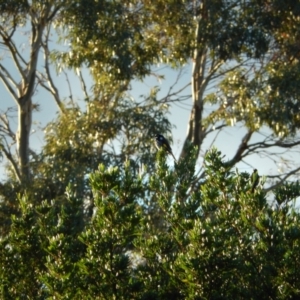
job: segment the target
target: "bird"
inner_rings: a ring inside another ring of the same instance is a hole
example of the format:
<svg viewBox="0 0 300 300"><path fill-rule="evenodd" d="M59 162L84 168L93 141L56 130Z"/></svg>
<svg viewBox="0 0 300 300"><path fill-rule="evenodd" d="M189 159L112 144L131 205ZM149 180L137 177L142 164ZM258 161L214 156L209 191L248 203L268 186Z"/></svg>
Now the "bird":
<svg viewBox="0 0 300 300"><path fill-rule="evenodd" d="M159 149L163 148L168 154L172 155L173 158L176 163L176 159L173 153L169 143L167 139L161 134L156 134L155 140L155 144L157 148L158 149Z"/></svg>
<svg viewBox="0 0 300 300"><path fill-rule="evenodd" d="M259 182L259 177L260 179L258 172L258 170L256 169L254 169L252 174L251 175L250 179L251 185L251 193L253 193Z"/></svg>

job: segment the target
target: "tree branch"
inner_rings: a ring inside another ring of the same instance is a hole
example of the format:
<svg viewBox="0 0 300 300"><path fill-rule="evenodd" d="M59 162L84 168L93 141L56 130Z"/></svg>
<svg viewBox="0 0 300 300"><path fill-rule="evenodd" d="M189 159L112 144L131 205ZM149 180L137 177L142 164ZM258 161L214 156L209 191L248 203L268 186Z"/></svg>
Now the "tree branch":
<svg viewBox="0 0 300 300"><path fill-rule="evenodd" d="M285 143L282 141L277 141L273 143L260 142L251 144L249 145L248 146L246 154L247 155L254 152L258 149L265 149L273 147L277 147L287 149L289 149L298 145L300 145L300 140L297 140L299 141Z"/></svg>
<svg viewBox="0 0 300 300"><path fill-rule="evenodd" d="M23 68L20 63L20 61L25 65L27 64L26 61L20 53L14 43L11 38L11 35L9 36L8 37L1 25L0 28L0 34L4 42L3 44L7 47L8 47L10 53L15 65L23 80L25 79L25 73Z"/></svg>
<svg viewBox="0 0 300 300"><path fill-rule="evenodd" d="M274 189L283 184L286 180L286 179L295 174L299 171L300 171L300 167L297 168L291 171L284 176L275 184L265 189L262 189L266 192L267 192ZM269 178L270 178L270 176L266 176Z"/></svg>
<svg viewBox="0 0 300 300"><path fill-rule="evenodd" d="M73 95L72 89L69 78L67 72L63 71L64 75L65 75L69 91L70 95L69 97L72 103L73 104L74 104Z"/></svg>
<svg viewBox="0 0 300 300"><path fill-rule="evenodd" d="M6 114L2 114L4 115L0 115L0 119L4 125L5 126L1 125L0 126L0 131L1 131L7 135L15 142L16 142L16 137L15 133L11 130L8 118Z"/></svg>
<svg viewBox="0 0 300 300"><path fill-rule="evenodd" d="M77 73L81 84L82 90L83 90L85 99L89 99L89 97L86 86L81 70L79 69Z"/></svg>
<svg viewBox="0 0 300 300"><path fill-rule="evenodd" d="M7 146L7 150L3 144L0 144L0 150L3 151L3 152L5 156L11 164L13 168L15 174L19 182L21 182L21 176L20 172L18 168L18 164L17 163L13 158L10 151L9 152L8 144ZM7 143L7 142L5 139L6 145Z"/></svg>
<svg viewBox="0 0 300 300"><path fill-rule="evenodd" d="M52 19L53 21L53 19L61 8L63 7L63 4L59 5L57 5L57 7L53 9L52 13L51 11L47 19L47 22L50 22ZM67 9L66 7L65 9Z"/></svg>
<svg viewBox="0 0 300 300"><path fill-rule="evenodd" d="M17 104L18 104L18 99L19 99L17 94L13 86L11 86L15 84L15 82L14 81L6 69L1 63L0 66L0 77L4 84L4 85L10 94Z"/></svg>
<svg viewBox="0 0 300 300"><path fill-rule="evenodd" d="M236 153L232 159L225 164L228 166L232 166L236 164L238 162L243 158L243 154L246 149L247 149L249 140L250 140L253 133L253 131L252 130L248 130L248 131L243 138L236 152Z"/></svg>
<svg viewBox="0 0 300 300"><path fill-rule="evenodd" d="M48 47L48 43L50 31L50 26L48 26L45 40L42 44L43 50L44 48L44 55L45 63L44 67L46 72L46 78L41 74L42 79L40 80L40 84L51 93L57 105L61 112L62 113L64 113L64 107L60 99L59 92L55 85L51 75L49 64L49 56L50 52ZM43 77L48 83L49 87L44 84Z"/></svg>
<svg viewBox="0 0 300 300"><path fill-rule="evenodd" d="M217 131L218 129L218 131L223 128L228 126L227 124L223 124L221 125L215 126L217 127L211 126L213 127L205 132L205 137L212 132Z"/></svg>

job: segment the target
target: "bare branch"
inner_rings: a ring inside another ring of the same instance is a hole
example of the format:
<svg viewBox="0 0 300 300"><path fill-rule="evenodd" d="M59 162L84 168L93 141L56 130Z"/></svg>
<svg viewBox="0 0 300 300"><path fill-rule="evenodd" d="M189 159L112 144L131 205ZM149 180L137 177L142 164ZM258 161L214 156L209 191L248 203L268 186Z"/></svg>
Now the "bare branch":
<svg viewBox="0 0 300 300"><path fill-rule="evenodd" d="M286 142L286 143L282 141L276 141L272 143L268 143L264 141L255 143L248 145L247 150L245 154L248 155L251 153L255 153L258 149L265 149L269 148L276 147L287 149L289 149L298 145L300 145L300 140L293 142ZM267 139L269 139L268 137Z"/></svg>
<svg viewBox="0 0 300 300"><path fill-rule="evenodd" d="M0 119L4 125L0 125L0 131L1 131L7 135L14 141L16 141L16 138L15 133L11 130L8 118L6 114L2 114L4 115L0 115Z"/></svg>
<svg viewBox="0 0 300 300"><path fill-rule="evenodd" d="M13 78L13 77L7 69L8 68L6 68L1 64L0 63L0 68L4 73L5 75L11 83L16 90L18 88L18 84L16 82Z"/></svg>
<svg viewBox="0 0 300 300"><path fill-rule="evenodd" d="M38 18L33 11L29 11L31 18L31 33L32 31L31 40L31 44L30 59L27 65L25 77L23 79L23 91L20 101L25 102L30 98L33 92L35 84L38 56L40 49L42 46L42 38L45 27L47 26L46 21L47 14L50 10L50 5L46 5L44 13L43 11L41 18Z"/></svg>
<svg viewBox="0 0 300 300"><path fill-rule="evenodd" d="M4 42L3 44L8 48L13 60L15 65L23 80L25 79L25 74L24 69L22 66L20 62L21 62L25 65L27 64L26 60L24 58L20 53L14 43L11 38L11 34L9 37L6 33L4 29L0 25L0 35L2 38Z"/></svg>
<svg viewBox="0 0 300 300"><path fill-rule="evenodd" d="M80 69L79 68L77 73L81 84L82 89L84 93L85 99L89 99L89 97L86 86L82 73Z"/></svg>
<svg viewBox="0 0 300 300"><path fill-rule="evenodd" d="M160 101L165 103L170 102L178 102L179 100L178 95L183 91L189 86L190 86L190 83L189 83L185 85L176 91L172 93L170 93L171 90L169 90L169 92L166 96L161 99ZM190 95L185 95L187 96L182 96L179 98L185 99L185 100L190 98L192 96ZM177 99L170 100L172 99L170 98L175 97L176 95Z"/></svg>
<svg viewBox="0 0 300 300"><path fill-rule="evenodd" d="M226 68L217 73L217 72L224 63L223 61L219 61L218 65L217 63L218 68L215 70L210 79L210 82L224 76L230 72L231 72L241 67L242 66L246 65L250 60L249 58L248 60L244 60L240 63L234 64L234 65ZM214 70L216 68L215 66Z"/></svg>
<svg viewBox="0 0 300 300"><path fill-rule="evenodd" d="M286 180L287 179L298 172L299 170L300 172L300 167L297 168L291 171L284 176L275 184L263 190L266 192L267 192L276 188L283 184ZM272 176L266 176L270 178Z"/></svg>
<svg viewBox="0 0 300 300"><path fill-rule="evenodd" d="M58 12L63 6L63 4L59 5L57 5L57 7L53 9L53 10L49 15L47 19L47 22L50 22L55 16ZM66 7L65 9L67 9Z"/></svg>
<svg viewBox="0 0 300 300"><path fill-rule="evenodd" d="M227 124L223 124L221 125L215 126L217 127L211 126L213 127L205 132L205 136L206 136L212 132L216 131L217 130L223 129L223 128L228 126ZM219 132L218 133L219 135Z"/></svg>
<svg viewBox="0 0 300 300"><path fill-rule="evenodd" d="M160 99L159 101L164 103L177 102L185 101L185 100L190 98L191 96L192 95L179 96L179 94L185 90L185 89L191 85L191 83L190 82L186 84L182 87L173 92L172 92L174 89L178 84L180 79L183 75L183 69L180 69L180 70L174 82L169 88L167 95ZM176 97L176 99L171 99L174 97Z"/></svg>
<svg viewBox="0 0 300 300"><path fill-rule="evenodd" d="M13 25L11 31L11 32L8 36L9 39L11 39L14 34L16 30L16 24L17 24L16 20L17 16L15 14L13 17L13 23L12 21ZM8 29L7 32L9 31Z"/></svg>
<svg viewBox="0 0 300 300"><path fill-rule="evenodd" d="M69 91L70 94L69 97L72 103L73 104L74 104L73 95L73 94L69 78L67 72L63 71L64 75L65 75Z"/></svg>
<svg viewBox="0 0 300 300"><path fill-rule="evenodd" d="M10 77L7 76L9 75L5 72L7 71L1 63L0 65L0 77L4 84L4 85L8 91L11 95L12 97L16 102L18 105L18 95L17 95L15 90L13 86L12 86L14 83L13 79Z"/></svg>
<svg viewBox="0 0 300 300"><path fill-rule="evenodd" d="M235 165L238 162L243 158L243 154L247 149L249 140L250 140L253 133L253 131L252 130L248 130L248 131L243 138L238 148L236 153L232 159L226 163L226 165L231 166Z"/></svg>
<svg viewBox="0 0 300 300"><path fill-rule="evenodd" d="M202 85L204 90L205 90L210 82L217 77L218 77L222 76L219 74L215 76L214 76L219 69L223 64L224 62L221 60L217 61L219 62L212 61L211 66L211 67L208 74L203 81L203 83Z"/></svg>
<svg viewBox="0 0 300 300"><path fill-rule="evenodd" d="M7 148L3 145L0 144L1 148L1 152L2 150L4 154L7 159L11 164L13 168L15 174L19 182L21 182L21 176L20 171L19 171L17 162L14 159L9 150L8 145L7 146ZM4 141L7 143L6 140Z"/></svg>
<svg viewBox="0 0 300 300"><path fill-rule="evenodd" d="M60 99L59 92L55 85L51 75L49 64L49 56L50 52L48 47L48 43L50 31L50 26L48 26L45 40L42 44L42 46L44 50L44 55L45 63L44 67L46 72L46 78L42 75L39 76L42 77L41 81L40 79L40 84L51 93L58 107L63 114L64 110L64 107ZM45 79L48 83L49 87L44 83L43 78Z"/></svg>

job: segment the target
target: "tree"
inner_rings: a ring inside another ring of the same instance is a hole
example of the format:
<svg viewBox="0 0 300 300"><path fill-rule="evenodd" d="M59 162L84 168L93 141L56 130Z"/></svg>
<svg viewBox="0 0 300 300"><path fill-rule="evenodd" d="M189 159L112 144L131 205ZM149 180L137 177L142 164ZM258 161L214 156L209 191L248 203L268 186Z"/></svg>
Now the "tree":
<svg viewBox="0 0 300 300"><path fill-rule="evenodd" d="M134 248L134 241L139 233L139 226L142 215L142 211L136 200L143 198L145 191L142 182L143 178L134 176L129 162L122 168L113 167L107 170L104 165L99 166L98 171L91 175L91 183L95 197L95 212L92 221L80 238L81 242L88 248L79 265L83 280L86 282L85 287L86 292L84 294L85 298L104 299L125 299L139 291L140 282L132 277L130 270L130 264L129 251ZM95 264L95 257L97 261Z"/></svg>
<svg viewBox="0 0 300 300"><path fill-rule="evenodd" d="M50 5L50 3L42 4L34 2L31 7L27 1L9 1L11 2L1 1L2 18L3 22L0 28L1 44L4 48L8 50L15 65L21 80L19 84L10 71L1 62L1 71L0 76L3 83L18 106L18 129L17 134L13 133L8 120L5 115L1 117L2 124L1 131L17 143L18 162L14 159L8 146L8 142L5 135L2 134L1 143L1 150L12 165L15 175L19 181L29 181L30 177L30 159L29 161L30 151L29 139L32 122L32 109L33 111L32 97L36 88L37 67L40 51L43 41L43 34L47 31L47 27L52 22L61 6L59 5ZM15 33L18 26L26 25L30 21L31 35L29 57L27 58L21 53L13 39Z"/></svg>
<svg viewBox="0 0 300 300"><path fill-rule="evenodd" d="M165 131L170 129L170 125L164 114L168 106L157 102L155 90L145 97L144 103L132 102L129 95L124 93L128 88L129 82L125 70L111 79L95 80L94 84L87 84L82 70L78 69L76 73L82 88L86 105L84 109L74 102L72 88L67 74L66 81L69 87L71 103L65 102L57 86L57 81L51 68L51 58L58 58L58 51L51 51L51 39L54 35L54 26L62 30L68 19L80 13L75 2L49 2L42 4L36 2L19 5L19 1L11 1L10 5L6 2L2 4L4 15L6 19L1 28L2 46L11 56L16 66L16 72L10 72L3 60L0 76L4 85L18 105L18 130L13 127L12 109L3 112L1 116L1 153L10 164L9 168L10 172L9 178L1 187L1 215L5 221L2 233L6 232L11 215L19 212L16 194L25 192L34 194L38 203L42 199L52 200L63 196L67 186L71 182L76 190L77 196L84 195L86 199L92 201L90 188L87 184L87 175L101 162L107 165L118 164L130 159L137 169L143 164L151 165L148 145L153 130ZM29 142L33 110L40 106L32 101L43 89L53 98L59 109L59 118L47 127L45 137L46 145L39 153L31 149ZM28 30L31 35L29 52L21 52L17 45L21 29ZM110 60L105 56L102 63L108 65L107 77L120 61L119 59ZM101 43L108 43L103 49L115 48L109 36L105 34L106 40L102 37ZM114 144L108 145L110 141L115 141L123 151L117 151ZM143 71L139 68L132 76L142 76ZM22 85L18 85L17 71L22 78ZM112 24L111 28L104 26L107 31L115 30L112 22L107 22ZM42 62L43 70L37 64L39 57ZM111 12L114 8L107 5L107 13ZM135 161L133 157L139 153L142 154ZM98 9L105 14L101 5ZM41 51L44 55L44 61L40 56ZM74 51L80 46L73 45ZM144 136L148 136L146 144ZM116 4L117 10L121 4ZM80 29L73 27L75 31ZM82 57L88 54L82 53ZM60 38L64 37L62 32Z"/></svg>
<svg viewBox="0 0 300 300"><path fill-rule="evenodd" d="M178 166L175 173L170 172L162 162L150 181L154 191L153 200L155 199L164 213L164 219L166 226L166 231L149 231L149 221L145 220L147 233L140 238L137 249L146 260L138 267L137 274L142 277L145 285L145 298L165 299L171 292L174 299L233 298L278 298L295 297L299 292L295 279L298 271L290 262L290 258L296 255L299 246L296 240L299 233L299 214L291 202L299 196L299 184L283 188L290 202L283 205L279 208L268 203L265 192L260 187L255 195L249 193L251 186L249 180L250 174L230 171L220 152L213 150L205 157L206 167L206 177L200 189L194 190L184 202L180 202L181 198L174 200L174 181L180 181L189 170L192 175L194 170L184 165ZM288 279L284 274L287 269L291 272ZM182 189L182 184L175 184L175 189ZM193 165L192 158L189 165ZM193 156L190 152L189 157Z"/></svg>
<svg viewBox="0 0 300 300"><path fill-rule="evenodd" d="M36 155L30 148L29 140L32 121L32 111L38 107L32 100L34 94L42 88L49 92L57 104L62 115L67 112L50 70L51 58L59 60L61 51L56 49L52 51L50 37L54 36L54 28L57 27L61 39L70 38L72 43L75 35L77 40L71 44L73 48L68 48L67 59L64 54L60 66L57 62L57 66L61 71L64 66L68 67L73 66L80 67L86 62L96 60L98 65L106 65L100 70L102 75L100 79L95 78L94 94L89 95L80 70L78 76L82 85L86 100L94 99L98 97L106 98L106 103L118 100L124 91L128 89L129 80L137 76L141 77L146 73L145 68L148 63L146 59L141 60L136 70L128 78L128 71L119 64L125 64L126 57L135 57L133 53L127 53L127 48L116 47L116 43L123 45L123 41L134 35L137 30L131 22L126 26L117 27L113 21L115 17L125 18L127 3L106 1L105 10L100 2L84 3L69 1L62 3L58 1L41 3L34 1L32 3L15 1L2 1L1 6L2 16L4 21L0 29L2 48L9 53L16 68L17 75L6 67L5 62L1 63L1 71L0 76L3 84L9 92L12 98L16 102L18 111L18 130L14 133L8 113L4 113L1 117L1 152L10 163L15 176L19 182L30 181L31 173L30 159ZM85 36L84 26L90 26L93 20L86 15L92 17L92 13L103 19L98 30L102 34L97 37L101 43L97 49L106 49L107 53L97 53L93 45L85 51L77 49L82 47L81 41L90 45L93 39L88 35L92 32L87 31L88 36ZM19 32L22 28L30 33L29 51L21 52L17 45L18 38L20 38ZM42 50L44 55L43 65L44 70L40 71L38 65ZM16 143L17 157L13 155L11 143ZM121 51L116 57L110 55L114 51ZM94 66L90 65L91 74L95 74ZM69 26L68 35L63 33L67 26ZM113 44L110 36L116 34ZM77 26L73 24L75 17ZM90 56L96 52L98 56ZM114 78L108 80L105 76ZM84 9L79 5L84 4ZM127 30L133 31L127 34ZM129 51L134 47L130 46Z"/></svg>
<svg viewBox="0 0 300 300"><path fill-rule="evenodd" d="M297 4L288 1L282 6L279 0L265 5L258 1L219 1L176 1L136 2L78 2L70 1L63 4L54 2L43 4L22 2L22 6L13 1L2 3L5 20L1 28L2 45L11 55L22 82L17 84L18 78L2 63L2 81L18 105L19 129L15 132L11 125L8 112L1 116L2 128L1 151L9 162L14 173L20 183L30 179L30 163L38 157L30 148L29 142L32 114L37 105L32 104L33 91L43 87L52 95L62 114L66 113L65 105L57 88L50 69L50 57L56 60L57 68L63 71L65 67L79 68L85 64L89 67L95 84L92 96L89 94L81 70L77 68L85 99L103 98L102 102L118 100L130 87L130 80L150 74L152 65L161 61L176 67L190 61L193 65L192 82L192 95L193 107L191 111L187 134L180 157L185 158L185 148L190 142L197 147L199 155L204 141L211 135L221 131L229 125L240 124L245 130L245 135L228 164L233 165L245 159L252 154L270 149L297 149L299 142L295 135L298 127L297 84L290 84L298 81L298 69L297 44L289 36L297 36ZM27 58L16 46L17 32L24 25L31 33L30 51ZM70 40L70 46L66 50L60 49L51 50L50 37L55 27L57 28L61 39ZM44 72L36 70L40 50L44 52ZM251 142L267 126L270 130L267 136L258 142ZM298 166L277 177L281 178L280 182L297 172ZM208 94L207 90L212 84L217 84L218 90L212 94ZM214 105L214 111L208 115L204 114L207 105ZM166 104L174 94L170 92L161 102ZM11 143L16 143L18 156L13 155ZM277 15L277 7L284 7L284 14ZM284 29L276 24L285 24Z"/></svg>
<svg viewBox="0 0 300 300"><path fill-rule="evenodd" d="M180 156L183 160L186 156L185 147L190 143L198 147L199 154L204 141L211 135L223 130L229 126L240 126L244 128L245 134L233 155L227 163L232 166L241 161L247 161L247 157L255 153L263 153L277 164L281 163L280 158L276 159L269 149L298 151L299 139L297 134L299 110L298 99L298 70L299 66L297 42L294 38L299 35L299 3L292 1L272 1L266 4L259 1L217 1L172 2L159 2L159 6L149 8L153 14L160 17L155 18L156 28L163 28L170 42L161 44L164 49L162 59L169 57L174 58L176 62L190 60L193 66L191 75L192 97L193 104L188 125L188 130ZM299 166L289 162L285 172L275 177L280 178L282 182L299 171ZM155 34L160 35L160 30L156 31L151 28L144 36ZM213 111L207 115L205 111L208 106L213 106ZM167 14L161 17L161 11L170 12L171 16ZM208 91L212 86L216 87L212 94ZM268 133L264 134L267 127ZM200 172L199 179L203 176Z"/></svg>
<svg viewBox="0 0 300 300"><path fill-rule="evenodd" d="M280 3L275 1L272 5L262 5L261 1L205 1L181 4L175 1L170 8L170 3L161 4L153 14L160 15L158 11L172 11L172 16L168 18L169 24L162 16L154 20L167 32L171 42L162 45L167 49L161 59L171 56L183 61L191 59L193 64L192 82L192 97L193 105L188 126L188 132L184 145L191 142L198 147L199 154L202 145L206 138L217 130L221 131L229 125L241 124L246 130L245 135L229 163L233 165L240 161L254 152L272 147L276 147L284 149L299 146L299 140L295 135L298 122L297 100L297 93L296 89L298 62L294 53L289 59L284 53L292 42L279 39L281 27L277 24L288 24L285 28L286 34L297 37L297 2L288 2L284 5L285 13L278 17L277 13ZM266 140L251 142L267 125L271 131ZM205 109L209 104L214 106L213 112L207 116ZM220 90L209 95L208 90L213 85ZM298 165L295 169L290 165L290 171L287 175L293 175L298 169ZM291 21L285 22L288 14L292 14ZM180 157L185 157L185 145ZM146 31L145 36L156 33ZM279 70L284 66L285 71ZM183 20L182 23L176 20ZM155 9L152 5L150 9ZM182 48L183 43L186 47Z"/></svg>
<svg viewBox="0 0 300 300"><path fill-rule="evenodd" d="M149 299L188 299L219 298L258 298L285 299L298 297L300 216L293 203L300 195L299 183L281 186L274 194L276 203L269 203L262 188L258 186L255 193L251 193L250 174L230 170L220 152L214 149L206 155L205 177L200 188L186 195L195 174L194 168L197 151L190 148L188 163L179 162L175 170L169 170L163 151L158 154L156 170L150 175L146 172L136 178L129 162L125 165L108 169L103 165L91 175L91 184L95 198L95 209L92 220L87 226L82 223L82 209L83 201L73 196L70 186L66 197L50 204L45 201L36 207L29 198L21 200L22 214L14 217L10 233L0 240L0 260L2 268L0 273L1 297L5 299L21 295L31 295L34 299L75 297ZM146 197L157 204L163 213L162 226L153 226L146 206L142 200Z"/></svg>
<svg viewBox="0 0 300 300"><path fill-rule="evenodd" d="M299 167L279 156L274 158L273 151L298 151L299 141L297 134L299 112L297 103L299 66L296 37L298 36L298 3L293 1L272 1L266 4L256 0L246 1L156 1L149 1L124 3L124 7L112 8L117 20L126 18L126 25L119 31L124 40L118 54L111 56L113 60L120 58L122 62L116 68L120 74L126 69L127 74L133 74L140 62L145 62L144 75L149 73L151 64L164 63L176 67L188 62L193 65L191 77L192 94L191 98L193 103L188 124L188 131L184 141L180 157L185 158L185 148L190 143L197 147L199 155L204 142L212 135L217 135L229 127L242 127L245 133L228 162L232 166L242 161L246 161L249 156L258 153L262 153L277 165L284 164L286 168L281 174L269 177L279 179L279 184L299 171ZM72 44L85 52L83 45L90 43L93 47L100 43L99 35L93 33L102 31L102 27L105 23L95 10L80 10L78 14L83 14L98 22L82 23L75 35L71 32L69 36ZM99 58L103 56L103 47L97 47L97 51L87 54L84 58L92 67L95 78L107 71L106 64L98 65ZM81 63L82 55L69 60L66 53L62 57L65 64L77 65ZM67 17L65 21L75 27L74 20ZM207 115L206 108L213 106L213 111ZM76 37L79 33L82 38L78 45ZM213 93L208 92L214 86ZM202 177L200 172L198 180Z"/></svg>
<svg viewBox="0 0 300 300"><path fill-rule="evenodd" d="M281 178L279 188L273 192L276 205L270 203L260 184L251 194L250 174L233 172L233 166L253 153L275 147L297 149L298 108L298 62L297 41L292 38L298 36L298 9L294 1L275 1L267 3L259 1L156 1L55 2L0 2L5 19L1 28L1 44L11 55L20 76L14 76L1 60L0 77L19 107L19 133L14 132L8 110L1 117L1 153L10 163L12 171L7 181L1 184L1 210L0 275L3 299L29 295L34 298L57 297L127 297L132 299L233 298L286 298L299 296L297 281L299 277L299 213L292 204L299 196L299 184L283 182L299 169L295 166ZM188 131L178 163L169 169L163 152L159 151L157 163L151 148L151 134L168 132L172 128L166 116L171 101L178 96L171 88L167 97L158 100L158 91L154 90L141 101L132 101L129 90L131 81L151 73L151 66L159 62L177 67L189 61L193 64L192 83L192 106ZM40 152L33 153L28 142L32 116L34 92L43 88L52 96L59 109L59 116L46 128L45 143ZM219 151L213 150L206 155L201 171L195 167L204 141L211 134L237 122L247 131L233 156L226 162ZM51 58L55 60L57 68L66 73L66 67L75 68L84 96L84 108L75 102L69 78L70 102L64 101L52 75ZM27 59L16 45L16 33L24 25L30 28L32 43ZM67 39L71 47L52 50L50 37L56 25L61 39ZM254 135L262 130L266 125L271 133L258 142L250 142ZM91 90L83 75L85 64L90 68L93 82ZM37 69L40 49L44 52L43 70ZM212 104L214 109L210 114L205 114L205 106ZM218 88L212 95L207 92L214 83ZM17 142L18 156L14 156L12 143ZM94 173L100 162L102 166Z"/></svg>
<svg viewBox="0 0 300 300"><path fill-rule="evenodd" d="M76 298L78 294L77 286L85 286L81 279L78 264L86 252L86 246L78 240L85 227L83 210L84 202L82 198L76 198L76 189L72 189L70 184L66 189L65 197L52 202L44 201L36 209L37 216L36 220L39 231L39 237L42 242L41 252L43 253L44 266L47 271L40 272L38 275L39 280L43 283L43 290L45 294L57 297L63 295L66 297Z"/></svg>
<svg viewBox="0 0 300 300"><path fill-rule="evenodd" d="M37 223L36 212L33 205L30 202L28 198L23 197L19 199L21 213L19 218L17 215L11 216L12 220L12 223L10 232L1 238L0 254L1 266L0 280L1 286L1 298L6 299L17 297L28 297L38 299L45 297L45 291L39 277L45 269L45 253L42 246L43 241L40 237L39 231L39 227Z"/></svg>

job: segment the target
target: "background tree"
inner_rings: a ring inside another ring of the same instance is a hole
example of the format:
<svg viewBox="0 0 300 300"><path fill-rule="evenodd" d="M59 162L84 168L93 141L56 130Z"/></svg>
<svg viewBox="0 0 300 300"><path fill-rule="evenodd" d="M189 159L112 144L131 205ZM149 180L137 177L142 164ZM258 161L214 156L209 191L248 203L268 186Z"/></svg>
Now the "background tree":
<svg viewBox="0 0 300 300"><path fill-rule="evenodd" d="M204 142L213 135L222 136L222 132L228 127L243 128L244 134L228 162L232 166L241 161L248 163L248 157L258 153L272 161L277 166L284 165L282 173L269 178L280 178L279 183L299 172L299 166L274 153L290 150L291 152L298 151L299 141L297 134L299 112L297 103L298 69L297 47L299 4L293 1L272 1L266 4L259 1L158 1L135 2L112 8L116 19L126 18L125 26L119 31L124 40L120 44L114 43L113 49L119 48L118 55L114 49L109 57L116 61L120 57L121 63L116 68L121 75L123 69L128 74L134 74L140 62L145 62L144 75L149 73L151 64L162 63L177 67L189 61L192 65L191 83L192 93L192 107L188 124L188 130L180 157L185 158L185 148L190 142L197 147L200 155ZM75 36L72 31L68 35L73 46L86 52L84 45L89 43L93 46L101 43L97 32L105 32L102 27L105 23L95 10L78 10L78 14L83 14L87 23L82 23L77 29ZM111 71L107 63L98 64L105 48L99 47L91 54L84 56L98 82L102 80L97 77ZM82 61L82 56L72 54L72 60L66 53L59 56L66 65L78 66ZM67 13L65 22L76 28L74 21ZM208 107L213 107L212 112L207 114ZM78 35L83 36L78 44ZM77 6L73 7L77 14ZM89 18L95 22L88 22ZM200 171L199 178L203 177ZM210 93L212 86L214 91Z"/></svg>
<svg viewBox="0 0 300 300"><path fill-rule="evenodd" d="M201 147L206 138L230 125L240 125L247 130L245 135L229 162L232 166L252 154L270 149L297 149L299 141L295 135L298 126L297 95L297 84L290 86L290 82L297 83L298 64L296 43L288 36L297 36L297 2L287 2L282 6L280 0L265 4L254 1L211 1L131 2L87 2L67 2L63 3L49 2L42 5L34 2L30 4L24 2L20 7L17 2L2 3L5 21L1 27L3 48L9 52L20 76L15 76L2 63L2 81L18 104L20 117L18 123L19 129L15 131L12 127L7 114L2 115L2 153L10 163L19 182L23 174L28 181L30 170L30 158L34 158L35 153L29 147L29 136L33 109L37 106L31 105L33 93L39 87L43 87L52 94L62 113L66 110L50 70L50 56L55 59L58 69L88 65L95 82L93 100L101 96L108 101L114 101L130 88L130 80L150 74L152 65L161 62L175 66L191 61L193 65L192 82L192 95L193 105L188 126L188 131L180 157L185 157L185 146L191 141L201 152ZM16 46L17 31L24 25L30 28L31 35L30 50L27 58ZM49 39L54 27L58 29L61 39L70 41L70 46L65 51L61 48L51 50ZM44 53L44 72L37 72L37 60L41 49ZM258 142L252 138L257 137L267 126L270 130L266 137ZM80 70L79 75L86 99L91 99ZM284 179L297 172L298 166L280 177ZM215 84L220 88L212 95L206 90ZM209 115L205 114L206 105L214 105L214 110ZM13 155L11 143L16 143L18 156ZM276 12L278 7L284 7L284 13L279 16ZM170 94L162 100L169 99ZM23 83L18 84L20 77ZM161 12L170 12L162 15Z"/></svg>
<svg viewBox="0 0 300 300"><path fill-rule="evenodd" d="M61 6L48 3L41 4L34 1L31 5L26 1L2 1L0 5L2 13L2 23L0 28L1 42L2 47L8 50L15 65L19 78L15 79L11 72L1 62L1 71L0 76L3 83L16 103L18 108L18 129L16 133L13 133L7 118L4 114L1 119L2 123L1 131L6 135L2 134L1 145L1 150L11 163L14 173L18 180L26 182L30 180L30 161L29 157L30 153L30 147L29 140L32 121L32 112L33 108L32 97L36 88L37 67L40 51L42 47L44 33L47 31L47 27L52 22ZM19 26L25 26L27 25L31 27L31 34L30 49L28 57L22 54L13 38ZM18 159L16 160L12 155L8 146L7 136L14 140L17 144Z"/></svg>
<svg viewBox="0 0 300 300"><path fill-rule="evenodd" d="M10 7L6 2L2 4L6 20L1 27L3 49L9 53L17 69L11 72L3 60L1 78L4 85L17 103L18 119L18 129L14 128L10 108L1 115L1 152L10 164L10 177L1 187L1 193L4 200L1 205L1 213L5 226L9 224L10 215L18 212L17 193L23 193L25 185L28 193L32 192L38 201L45 199L49 200L63 196L69 182L75 188L78 196L82 195L91 200L91 191L86 183L88 174L101 162L107 165L118 164L129 159L135 164L137 173L142 164L152 165L149 159L149 141L154 131L165 131L170 129L170 125L164 114L169 106L157 102L155 90L145 97L145 101L134 102L124 93L129 87L129 80L125 71L116 71L119 75L109 79L108 72L111 74L122 58L110 60L107 56L103 57L103 62L110 71L106 72L107 78L102 80L95 79L94 85L88 84L83 75L83 70L77 69L77 74L85 99L85 108L74 102L75 96L68 78L71 103L65 102L58 89L51 67L51 57L58 58L58 51L51 51L51 39L54 35L55 25L62 31L67 25L66 21L70 15L64 15L66 11L73 12L73 17L80 12L75 2L49 2L42 4L35 2L30 3L25 2L20 7L17 2L12 1ZM48 126L45 138L46 144L42 152L34 152L30 147L29 141L33 110L39 106L31 101L44 89L53 98L59 109L60 114L57 120ZM31 34L30 51L21 52L17 46L19 35L21 29L26 30ZM106 42L102 37L101 42L107 44L103 49L116 48L111 43L111 38L105 32ZM19 90L18 78L23 78L22 85L27 85L24 98ZM109 29L106 25L100 28L110 31L116 30L110 16L109 23L113 27ZM41 51L44 55L41 69L37 63ZM131 76L142 76L144 71L139 69ZM116 14L120 14L120 4L116 3ZM107 9L107 14L114 10L112 3ZM102 7L91 7L91 9L99 9L103 14ZM29 73L23 72L25 68L31 68ZM86 56L86 62L88 57L86 53L81 53L82 57ZM18 93L23 100L19 102ZM22 137L19 144L18 134ZM79 46L74 45L74 52ZM116 150L118 145L122 151ZM124 39L120 33L120 40ZM64 34L60 32L62 39ZM141 154L137 159L137 153Z"/></svg>

